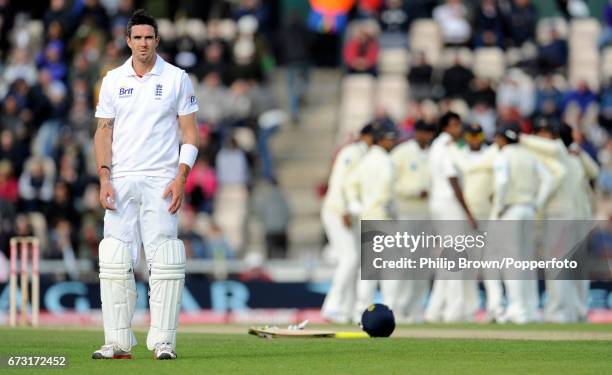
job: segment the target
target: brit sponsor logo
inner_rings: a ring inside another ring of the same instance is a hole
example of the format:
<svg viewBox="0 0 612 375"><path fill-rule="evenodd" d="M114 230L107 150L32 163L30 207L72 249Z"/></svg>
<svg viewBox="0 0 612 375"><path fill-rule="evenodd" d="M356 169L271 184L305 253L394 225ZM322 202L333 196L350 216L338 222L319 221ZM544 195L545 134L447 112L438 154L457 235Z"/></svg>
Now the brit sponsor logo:
<svg viewBox="0 0 612 375"><path fill-rule="evenodd" d="M120 87L119 90L119 98L124 98L131 97L133 94L134 88L122 87Z"/></svg>

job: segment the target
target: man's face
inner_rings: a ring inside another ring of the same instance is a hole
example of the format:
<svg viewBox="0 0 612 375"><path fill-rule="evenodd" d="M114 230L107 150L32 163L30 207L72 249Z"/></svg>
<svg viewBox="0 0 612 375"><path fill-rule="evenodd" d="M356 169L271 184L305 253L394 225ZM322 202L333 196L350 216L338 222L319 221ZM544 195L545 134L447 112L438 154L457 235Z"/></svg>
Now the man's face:
<svg viewBox="0 0 612 375"><path fill-rule="evenodd" d="M469 145L470 149L475 151L480 150L480 149L485 138L483 133L475 133L477 134L470 133L466 133L464 136L465 142Z"/></svg>
<svg viewBox="0 0 612 375"><path fill-rule="evenodd" d="M494 143L498 145L499 148L503 148L507 143L507 141L503 136L499 135L495 135L494 142Z"/></svg>
<svg viewBox="0 0 612 375"><path fill-rule="evenodd" d="M421 130L417 130L414 135L415 141L422 147L426 147L430 145L433 139L435 134L433 132Z"/></svg>
<svg viewBox="0 0 612 375"><path fill-rule="evenodd" d="M127 43L132 52L133 58L138 60L141 63L149 63L154 58L159 41L159 36L155 37L155 32L153 27L149 25L134 25L131 29L131 35L127 37Z"/></svg>
<svg viewBox="0 0 612 375"><path fill-rule="evenodd" d="M554 137L553 133L547 130L541 129L543 130L539 130L536 134L537 136L548 139L554 139Z"/></svg>
<svg viewBox="0 0 612 375"><path fill-rule="evenodd" d="M367 144L369 146L371 146L374 142L373 143L373 138L371 134L361 135L361 140Z"/></svg>
<svg viewBox="0 0 612 375"><path fill-rule="evenodd" d="M454 140L458 140L461 136L463 131L463 127L461 121L457 119L453 118L452 118L448 124L447 127L447 132L452 136Z"/></svg>
<svg viewBox="0 0 612 375"><path fill-rule="evenodd" d="M378 142L378 145L385 149L388 153L389 152L394 148L396 144L396 140L395 139L385 138Z"/></svg>

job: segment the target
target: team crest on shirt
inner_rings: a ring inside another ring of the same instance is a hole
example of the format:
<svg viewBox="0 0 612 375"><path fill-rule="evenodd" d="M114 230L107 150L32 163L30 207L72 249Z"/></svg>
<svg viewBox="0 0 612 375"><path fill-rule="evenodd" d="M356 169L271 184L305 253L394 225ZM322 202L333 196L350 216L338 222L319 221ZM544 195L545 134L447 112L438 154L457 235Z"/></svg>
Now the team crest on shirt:
<svg viewBox="0 0 612 375"><path fill-rule="evenodd" d="M161 100L162 98L162 88L163 90L162 84L156 84L155 93L155 99L157 100Z"/></svg>
<svg viewBox="0 0 612 375"><path fill-rule="evenodd" d="M119 88L119 98L124 98L131 97L133 94L134 88L124 87L123 86Z"/></svg>

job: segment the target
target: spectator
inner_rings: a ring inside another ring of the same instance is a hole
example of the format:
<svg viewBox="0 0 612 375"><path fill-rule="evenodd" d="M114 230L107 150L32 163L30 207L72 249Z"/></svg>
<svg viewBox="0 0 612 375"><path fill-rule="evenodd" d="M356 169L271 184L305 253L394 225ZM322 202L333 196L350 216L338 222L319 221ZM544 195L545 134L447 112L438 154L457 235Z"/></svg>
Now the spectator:
<svg viewBox="0 0 612 375"><path fill-rule="evenodd" d="M409 80L411 95L416 101L433 97L434 92L432 83L433 67L429 63L424 52L422 51L417 51L411 67L408 74L408 82Z"/></svg>
<svg viewBox="0 0 612 375"><path fill-rule="evenodd" d="M518 113L521 117L526 118L532 114L534 107L534 89L529 82L530 78L528 77L518 69L511 69L505 76L504 78L497 88L497 108L509 108Z"/></svg>
<svg viewBox="0 0 612 375"><path fill-rule="evenodd" d="M212 257L207 254L207 248L204 237L200 235L196 229L197 223L197 213L190 209L184 209L182 212L179 234L179 238L181 238L185 245L186 255L188 258L211 259Z"/></svg>
<svg viewBox="0 0 612 375"><path fill-rule="evenodd" d="M22 48L18 48L13 51L11 60L9 62L6 66L3 75L3 79L9 84L11 84L18 79L23 79L30 87L36 83L37 75L36 67L29 57L27 49Z"/></svg>
<svg viewBox="0 0 612 375"><path fill-rule="evenodd" d="M612 44L612 0L609 0L605 6L603 12L603 24L602 31L599 42L599 48L602 49Z"/></svg>
<svg viewBox="0 0 612 375"><path fill-rule="evenodd" d="M365 73L373 75L377 74L376 68L378 61L378 52L379 48L378 41L365 23L355 25L353 36L347 40L343 53L344 57L344 62L347 68L347 73L351 74L356 73Z"/></svg>
<svg viewBox="0 0 612 375"><path fill-rule="evenodd" d="M53 148L57 141L60 133L60 129L68 111L67 87L60 81L53 81L46 87L45 94L49 101L50 105L50 111L49 116L42 124L35 137L32 151L38 155L48 157L52 156Z"/></svg>
<svg viewBox="0 0 612 375"><path fill-rule="evenodd" d="M214 199L217 189L217 178L214 170L208 163L204 155L200 155L197 160L193 168L187 178L185 188L186 202L197 212L204 212L210 215L213 211L213 205Z"/></svg>
<svg viewBox="0 0 612 375"><path fill-rule="evenodd" d="M219 152L216 157L216 163L215 163L219 185L232 185L236 184L246 186L249 182L249 171L247 159L245 154L238 146L236 140L232 137Z"/></svg>
<svg viewBox="0 0 612 375"><path fill-rule="evenodd" d="M50 159L42 159L38 157L32 157L26 162L24 170L19 179L19 194L21 201L21 205L24 211L33 211L44 212L53 196L53 183L55 176L55 169L53 163Z"/></svg>
<svg viewBox="0 0 612 375"><path fill-rule="evenodd" d="M221 261L235 258L235 253L226 237L223 232L220 226L213 222L211 223L206 241L207 247L207 258L212 259L217 261Z"/></svg>
<svg viewBox="0 0 612 375"><path fill-rule="evenodd" d="M199 47L193 39L188 35L181 35L175 42L177 50L174 59L177 66L185 70L189 73L191 73L197 70L198 62L198 51Z"/></svg>
<svg viewBox="0 0 612 375"><path fill-rule="evenodd" d="M544 75L549 74L557 69L565 66L567 62L568 52L567 40L561 39L555 28L551 26L548 42L539 46L537 60L540 74Z"/></svg>
<svg viewBox="0 0 612 375"><path fill-rule="evenodd" d="M274 166L273 156L270 147L270 139L278 132L282 125L286 122L287 118L286 114L282 111L277 109L272 105L263 110L257 120L258 127L257 130L257 151L261 166L261 174L266 178L275 178L276 174Z"/></svg>
<svg viewBox="0 0 612 375"><path fill-rule="evenodd" d="M289 206L285 197L278 185L275 179L265 179L254 193L254 212L262 224L265 232L266 243L268 258L287 258L288 240L287 234L289 223L291 218Z"/></svg>
<svg viewBox="0 0 612 375"><path fill-rule="evenodd" d="M269 25L269 11L268 7L265 3L260 0L241 0L239 6L233 14L233 18L237 21L246 16L252 16L256 19L262 30L267 33Z"/></svg>
<svg viewBox="0 0 612 375"><path fill-rule="evenodd" d="M256 53L255 44L252 38L248 37L241 37L234 43L233 52L233 60L230 66L229 73L229 81L232 83L238 80L252 80L262 84L264 78L264 74L259 63L256 59Z"/></svg>
<svg viewBox="0 0 612 375"><path fill-rule="evenodd" d="M573 103L579 107L581 114L585 113L591 104L595 103L597 99L596 94L592 92L588 84L585 80L580 80L577 85L576 88L571 90L566 93L563 99L562 112L564 112L569 105Z"/></svg>
<svg viewBox="0 0 612 375"><path fill-rule="evenodd" d="M9 54L9 51L11 44L9 37L12 29L13 29L16 11L10 1L5 1L0 4L0 18L3 22L0 25L0 61L4 60Z"/></svg>
<svg viewBox="0 0 612 375"><path fill-rule="evenodd" d="M6 96L3 104L2 111L0 114L0 122L3 128L9 130L14 134L20 134L22 139L26 133L26 128L20 106L18 100L17 96L13 94L10 94Z"/></svg>
<svg viewBox="0 0 612 375"><path fill-rule="evenodd" d="M506 45L508 46L521 47L525 42L535 40L535 28L537 20L537 12L530 0L502 0L502 10L504 17L505 23L504 35L508 38Z"/></svg>
<svg viewBox="0 0 612 375"><path fill-rule="evenodd" d="M86 187L82 197L80 214L81 216L81 223L79 235L79 241L80 245L79 254L80 258L96 260L98 256L98 245L102 238L102 231L104 211L99 204L99 186L95 183L91 183Z"/></svg>
<svg viewBox="0 0 612 375"><path fill-rule="evenodd" d="M196 94L200 109L197 114L197 119L199 123L204 123L216 126L220 126L229 110L230 95L226 87L222 85L221 77L218 71L212 70L205 74L200 84L197 88Z"/></svg>
<svg viewBox="0 0 612 375"><path fill-rule="evenodd" d="M76 239L72 223L65 219L60 219L52 228L49 235L49 247L47 257L53 259L61 259L68 274L71 280L78 280L79 276L78 266L76 260L75 247Z"/></svg>
<svg viewBox="0 0 612 375"><path fill-rule="evenodd" d="M0 132L0 160L6 160L11 163L11 167L15 176L21 175L23 165L28 155L28 147L24 144L16 140L13 132L9 129L5 129Z"/></svg>
<svg viewBox="0 0 612 375"><path fill-rule="evenodd" d="M251 88L245 80L236 80L231 84L229 91L229 99L228 110L225 115L223 120L224 126L237 126L244 125L244 121L250 116L253 111L253 101L250 92ZM223 131L231 131L231 129L226 129ZM226 136L221 139L225 141Z"/></svg>
<svg viewBox="0 0 612 375"><path fill-rule="evenodd" d="M49 24L47 29L46 36L46 44L52 43L56 43L64 49L65 47L65 42L64 27L59 21L55 20Z"/></svg>
<svg viewBox="0 0 612 375"><path fill-rule="evenodd" d="M438 6L433 10L433 17L441 28L443 39L446 45L453 46L460 46L467 45L470 40L472 31L471 28L468 10L463 1L464 0L446 0L445 3Z"/></svg>
<svg viewBox="0 0 612 375"><path fill-rule="evenodd" d="M227 69L226 67L228 63L226 56L227 54L227 45L221 40L212 39L204 48L204 56L197 69L196 74L200 79L212 72L218 74L224 84L228 84Z"/></svg>
<svg viewBox="0 0 612 375"><path fill-rule="evenodd" d="M494 108L496 104L496 91L492 88L490 80L481 77L477 77L472 80L469 89L469 95L467 101L470 106L474 106L482 102L486 107Z"/></svg>
<svg viewBox="0 0 612 375"><path fill-rule="evenodd" d="M501 16L496 3L495 0L481 0L476 19L474 29L474 48L485 47L492 47L496 46L500 48L504 48L503 20Z"/></svg>
<svg viewBox="0 0 612 375"><path fill-rule="evenodd" d="M67 80L68 68L63 59L64 47L62 42L58 41L51 41L39 55L37 59L37 66L39 70L45 69L48 70L52 81L58 80L59 81Z"/></svg>
<svg viewBox="0 0 612 375"><path fill-rule="evenodd" d="M106 10L99 2L99 0L84 0L83 5L80 14L80 19L79 24L87 24L94 27L98 28L99 30L106 31L110 29L110 20Z"/></svg>
<svg viewBox="0 0 612 375"><path fill-rule="evenodd" d="M536 91L535 108L535 112L539 117L543 117L559 119L561 114L561 110L563 102L563 93L555 86L553 76L551 75L546 75L541 79Z"/></svg>
<svg viewBox="0 0 612 375"><path fill-rule="evenodd" d="M595 161L597 161L597 153L598 151L594 144L589 141L585 136L582 130L577 127L572 127L572 135L573 143L579 146L584 151Z"/></svg>
<svg viewBox="0 0 612 375"><path fill-rule="evenodd" d="M27 214L23 213L16 214L14 226L14 231L13 236L23 236L25 237L34 235L34 230L33 232L32 224Z"/></svg>
<svg viewBox="0 0 612 375"><path fill-rule="evenodd" d="M13 176L12 171L12 166L10 161L5 159L0 161L0 200L14 204L16 204L18 196L18 188L17 179Z"/></svg>
<svg viewBox="0 0 612 375"><path fill-rule="evenodd" d="M381 33L379 41L382 48L403 48L407 47L407 40L406 33L408 32L409 18L406 8L401 0L386 0L382 12L380 13L379 22L381 29Z"/></svg>
<svg viewBox="0 0 612 375"><path fill-rule="evenodd" d="M298 14L294 13L290 17L287 25L281 32L280 37L281 51L283 51L283 60L285 64L287 72L288 108L292 121L297 125L300 120L300 108L305 99L308 87L309 79L310 57L310 50L312 46L313 36L301 20Z"/></svg>
<svg viewBox="0 0 612 375"><path fill-rule="evenodd" d="M604 87L601 92L600 109L599 121L601 126L606 129L609 135L612 136L612 78L608 78L608 82Z"/></svg>
<svg viewBox="0 0 612 375"><path fill-rule="evenodd" d="M477 101L472 107L470 112L468 118L469 123L474 123L478 124L482 127L485 137L488 142L492 142L497 129L496 124L496 113L494 107L489 106L483 101Z"/></svg>
<svg viewBox="0 0 612 375"><path fill-rule="evenodd" d="M72 15L67 8L65 0L51 0L50 2L49 9L47 9L44 15L43 19L45 30L48 30L51 23L54 22L58 22L61 26L62 24L65 31L65 37L69 38L72 34L74 27L74 20Z"/></svg>
<svg viewBox="0 0 612 375"><path fill-rule="evenodd" d="M443 72L442 81L442 86L444 90L444 96L447 98L457 98L467 99L468 95L468 91L466 90L469 86L474 77L474 75L471 70L465 67L460 63L459 56L454 57L453 65Z"/></svg>
<svg viewBox="0 0 612 375"><path fill-rule="evenodd" d="M59 223L62 220L66 220L76 227L79 227L80 220L80 216L74 206L74 202L72 198L72 194L68 184L61 180L57 182L56 181L53 192L53 197L49 205L46 216L47 222L52 227Z"/></svg>

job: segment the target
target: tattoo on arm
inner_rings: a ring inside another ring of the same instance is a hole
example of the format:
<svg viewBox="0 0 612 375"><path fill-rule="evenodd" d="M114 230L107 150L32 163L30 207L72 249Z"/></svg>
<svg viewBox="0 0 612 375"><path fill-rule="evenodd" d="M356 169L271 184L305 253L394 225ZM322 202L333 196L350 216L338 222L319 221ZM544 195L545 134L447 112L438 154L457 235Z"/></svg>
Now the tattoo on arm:
<svg viewBox="0 0 612 375"><path fill-rule="evenodd" d="M113 129L114 125L114 119L99 119L98 122L98 129Z"/></svg>

